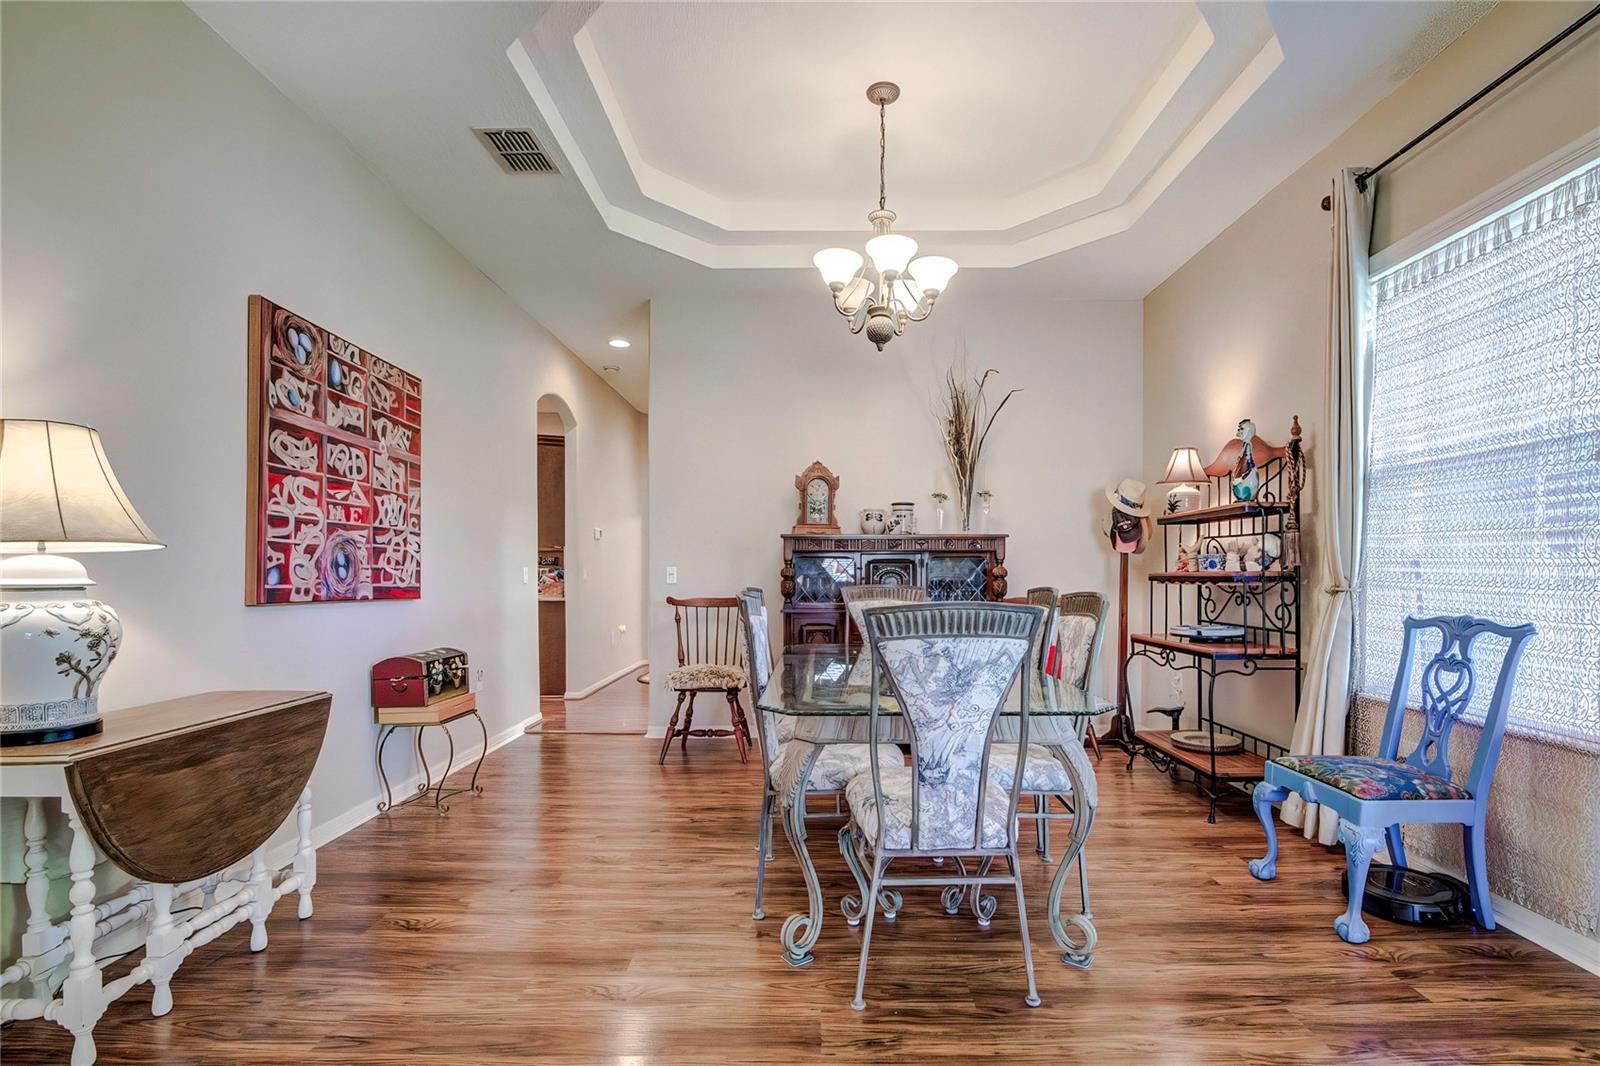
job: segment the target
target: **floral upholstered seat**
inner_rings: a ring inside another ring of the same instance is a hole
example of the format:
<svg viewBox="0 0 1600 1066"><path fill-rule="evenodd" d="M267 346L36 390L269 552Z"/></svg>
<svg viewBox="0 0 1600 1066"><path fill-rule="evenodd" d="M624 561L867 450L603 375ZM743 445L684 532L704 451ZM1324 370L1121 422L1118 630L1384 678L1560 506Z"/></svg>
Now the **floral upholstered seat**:
<svg viewBox="0 0 1600 1066"><path fill-rule="evenodd" d="M885 817L883 844L886 849L909 849L911 845L910 831L913 779L912 769L901 764L886 766L879 762ZM991 776L984 798L982 839L980 846L984 848L1005 848L1009 843L1006 821L1010 806L1010 794L995 782ZM870 771L851 778L846 788L846 800L855 823L869 839L876 840L879 828L878 807ZM965 826L970 842L971 822Z"/></svg>
<svg viewBox="0 0 1600 1066"><path fill-rule="evenodd" d="M1404 762L1370 757L1344 756L1289 755L1276 758L1272 761L1311 778L1323 782L1363 800L1470 800L1472 796L1468 790L1446 778L1422 771Z"/></svg>
<svg viewBox="0 0 1600 1066"><path fill-rule="evenodd" d="M737 666L717 664L687 664L670 670L667 676L667 685L676 692L699 689L731 689L743 687L746 683L744 671Z"/></svg>
<svg viewBox="0 0 1600 1066"><path fill-rule="evenodd" d="M1070 778L1061 762L1043 745L1029 744L1023 774L1021 791L1068 795L1072 790ZM994 743L991 748L989 768L990 781L1009 792L1016 765L1017 745Z"/></svg>
<svg viewBox="0 0 1600 1066"><path fill-rule="evenodd" d="M847 744L831 743L820 746L820 753L811 767L805 788L809 792L833 792L844 789L857 775L870 774L871 748L866 744ZM782 742L772 765L771 774L775 789L785 796L791 793L807 759L818 746L806 741L790 739ZM898 748L891 744L880 745L880 765L887 767L903 764L903 758Z"/></svg>

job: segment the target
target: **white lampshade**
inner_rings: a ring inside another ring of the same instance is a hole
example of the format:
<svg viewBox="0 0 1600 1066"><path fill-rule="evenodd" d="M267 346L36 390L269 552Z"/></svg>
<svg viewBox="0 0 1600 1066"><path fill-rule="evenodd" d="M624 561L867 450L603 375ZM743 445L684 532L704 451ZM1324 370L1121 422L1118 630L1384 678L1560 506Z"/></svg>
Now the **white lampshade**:
<svg viewBox="0 0 1600 1066"><path fill-rule="evenodd" d="M911 262L909 266L909 272L923 292L937 294L942 293L958 269L957 263L952 259L942 256L923 256Z"/></svg>
<svg viewBox="0 0 1600 1066"><path fill-rule="evenodd" d="M1191 446L1176 447L1172 452L1164 477L1160 480L1159 484L1194 485L1206 483L1209 479L1203 467L1197 449Z"/></svg>
<svg viewBox="0 0 1600 1066"><path fill-rule="evenodd" d="M862 276L847 284L836 296L836 300L841 311L848 315L854 315L859 308L870 299L875 287L871 281Z"/></svg>
<svg viewBox="0 0 1600 1066"><path fill-rule="evenodd" d="M143 522L119 484L95 429L75 424L29 419L4 419L0 421L0 553L64 552L75 553L156 549L164 546Z"/></svg>
<svg viewBox="0 0 1600 1066"><path fill-rule="evenodd" d="M813 262L827 285L835 290L849 284L863 264L863 257L858 253L849 249L835 247L821 250L814 255Z"/></svg>
<svg viewBox="0 0 1600 1066"><path fill-rule="evenodd" d="M879 273L903 273L918 247L915 240L902 234L886 233L873 237L867 242L865 248Z"/></svg>

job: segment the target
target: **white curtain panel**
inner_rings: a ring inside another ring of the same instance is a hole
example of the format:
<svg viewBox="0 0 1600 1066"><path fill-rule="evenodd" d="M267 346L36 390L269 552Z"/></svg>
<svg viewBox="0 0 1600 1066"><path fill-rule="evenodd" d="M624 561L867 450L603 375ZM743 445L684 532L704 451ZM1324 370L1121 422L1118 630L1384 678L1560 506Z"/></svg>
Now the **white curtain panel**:
<svg viewBox="0 0 1600 1066"><path fill-rule="evenodd" d="M1289 749L1296 754L1344 754L1350 696L1354 614L1351 591L1357 581L1364 521L1368 422L1371 405L1370 368L1370 290L1368 267L1375 183L1369 181L1364 192L1356 187L1357 168L1344 170L1333 183L1327 388L1324 431L1310 450L1318 504L1310 531L1313 564L1302 606L1303 618L1309 624L1302 654L1305 667L1299 714ZM1280 810L1283 820L1326 845L1335 844L1339 820L1332 811L1291 794Z"/></svg>

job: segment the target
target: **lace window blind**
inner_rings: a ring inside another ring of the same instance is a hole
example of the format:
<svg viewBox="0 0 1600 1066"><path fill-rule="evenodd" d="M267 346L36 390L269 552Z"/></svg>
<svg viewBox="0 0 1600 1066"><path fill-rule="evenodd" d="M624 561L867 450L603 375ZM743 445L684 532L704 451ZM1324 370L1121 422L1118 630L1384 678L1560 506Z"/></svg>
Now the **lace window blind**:
<svg viewBox="0 0 1600 1066"><path fill-rule="evenodd" d="M1509 719L1511 730L1590 749L1600 748L1600 160L1373 281L1372 394L1365 544L1357 606L1357 690L1386 700L1397 670L1402 618L1408 614L1475 614L1506 623L1535 622L1539 631L1523 658ZM1480 716L1495 678L1479 678L1479 695L1467 717ZM1498 663L1500 648L1484 647L1483 664Z"/></svg>

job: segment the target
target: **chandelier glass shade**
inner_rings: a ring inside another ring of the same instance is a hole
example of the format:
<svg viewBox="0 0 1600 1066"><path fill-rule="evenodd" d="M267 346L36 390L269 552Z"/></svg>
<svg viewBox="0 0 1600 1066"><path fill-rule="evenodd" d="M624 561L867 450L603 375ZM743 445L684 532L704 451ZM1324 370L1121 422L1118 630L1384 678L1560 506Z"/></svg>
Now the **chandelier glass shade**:
<svg viewBox="0 0 1600 1066"><path fill-rule="evenodd" d="M917 257L918 243L911 237L891 231L897 215L886 207L886 106L897 99L901 90L891 82L878 82L868 88L867 97L880 111L880 194L877 208L866 216L875 233L865 244L866 257L848 248L827 248L817 252L812 261L832 293L836 310L847 319L852 335L864 332L880 351L911 322L924 321L958 269L955 260L937 255Z"/></svg>

